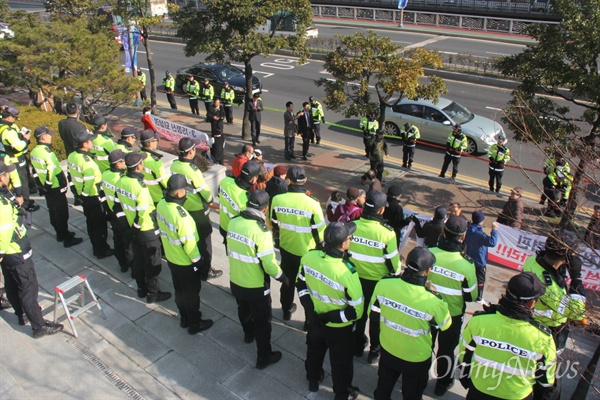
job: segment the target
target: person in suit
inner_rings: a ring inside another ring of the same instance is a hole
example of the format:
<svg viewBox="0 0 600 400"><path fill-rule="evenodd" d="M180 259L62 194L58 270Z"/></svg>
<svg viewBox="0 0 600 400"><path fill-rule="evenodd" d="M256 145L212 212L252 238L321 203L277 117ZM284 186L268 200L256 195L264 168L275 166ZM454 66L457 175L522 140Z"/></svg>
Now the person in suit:
<svg viewBox="0 0 600 400"><path fill-rule="evenodd" d="M258 92L253 94L253 100L247 105L247 109L249 113L249 118L251 129L251 133L253 145L255 147L257 143L260 144L259 135L260 137L261 119L261 114L263 110L263 105L262 100Z"/></svg>
<svg viewBox="0 0 600 400"><path fill-rule="evenodd" d="M214 139L214 143L211 149L211 155L218 164L224 165L224 153L225 139L223 135L223 122L226 116L224 108L220 103L220 99L216 98L209 109L207 117L211 124L211 134Z"/></svg>
<svg viewBox="0 0 600 400"><path fill-rule="evenodd" d="M303 106L303 110L297 113L296 117L298 121L298 134L302 136L303 144L302 152L303 160L307 161L311 134L313 125L310 110L310 103L304 101Z"/></svg>
<svg viewBox="0 0 600 400"><path fill-rule="evenodd" d="M295 138L298 128L296 124L296 120L298 117L298 115L294 115L293 110L293 104L290 100L286 104L286 111L284 114L284 132L285 146L284 153L286 160L295 159L294 152L294 146Z"/></svg>

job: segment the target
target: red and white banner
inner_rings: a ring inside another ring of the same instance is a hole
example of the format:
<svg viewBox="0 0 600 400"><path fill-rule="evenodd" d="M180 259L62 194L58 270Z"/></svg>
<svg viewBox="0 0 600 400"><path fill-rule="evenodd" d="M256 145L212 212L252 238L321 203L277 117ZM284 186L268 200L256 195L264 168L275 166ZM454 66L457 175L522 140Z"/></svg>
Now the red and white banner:
<svg viewBox="0 0 600 400"><path fill-rule="evenodd" d="M205 132L184 126L168 120L158 117L152 114L149 114L152 120L162 138L177 143L182 137L189 137L193 139L197 142L197 148L204 150L210 150L214 140Z"/></svg>
<svg viewBox="0 0 600 400"><path fill-rule="evenodd" d="M517 270L521 270L525 260L530 256L535 254L536 250L544 248L546 237L538 235L499 224L499 240L497 246L489 249L488 254L489 261ZM591 249L587 247L579 254L583 261L582 272L582 276L585 288L592 290L600 291L600 257Z"/></svg>

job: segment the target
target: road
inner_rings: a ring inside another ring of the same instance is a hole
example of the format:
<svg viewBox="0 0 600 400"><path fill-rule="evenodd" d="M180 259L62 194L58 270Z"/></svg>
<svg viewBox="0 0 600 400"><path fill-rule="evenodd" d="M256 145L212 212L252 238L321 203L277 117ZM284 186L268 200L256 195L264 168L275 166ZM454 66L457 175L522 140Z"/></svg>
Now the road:
<svg viewBox="0 0 600 400"><path fill-rule="evenodd" d="M262 98L267 109L263 114L263 125L280 130L282 125L282 116L286 101L294 101L296 110L300 109L302 102L307 100L310 95L320 98L324 95L323 90L315 86L314 81L328 74L323 70L323 62L311 60L300 67L293 58L281 56L271 56L267 58L257 57L253 63L255 73L263 82L264 91ZM446 81L449 92L446 96L464 105L474 113L499 121L501 117L501 110L510 98L509 90L454 81ZM341 115L325 109L326 122L336 124L321 127L323 139L342 149L363 153L362 134L344 127L358 128L358 118L346 118ZM200 55L188 58L183 55L183 44L159 42L151 42L157 78L161 81L165 71L169 70L173 73L180 67L203 61L204 57ZM512 134L506 131L514 161L510 164L532 169L539 169L544 159L543 154L532 145L518 143L512 140ZM480 185L486 185L488 177L486 159L482 160L463 157L460 167L459 177ZM537 173L524 173L517 169L507 169L504 179L504 187L520 186L531 192L537 193L542 177ZM416 162L420 168L438 174L443 158L443 150L420 145L416 154ZM390 157L402 158L402 145L391 138L388 142L390 149ZM138 54L142 69L146 65L145 52L141 49ZM243 113L242 108L235 108L234 113L235 118L241 118ZM178 101L184 111L188 109L187 101L182 98ZM166 102L166 97L159 93L159 101Z"/></svg>

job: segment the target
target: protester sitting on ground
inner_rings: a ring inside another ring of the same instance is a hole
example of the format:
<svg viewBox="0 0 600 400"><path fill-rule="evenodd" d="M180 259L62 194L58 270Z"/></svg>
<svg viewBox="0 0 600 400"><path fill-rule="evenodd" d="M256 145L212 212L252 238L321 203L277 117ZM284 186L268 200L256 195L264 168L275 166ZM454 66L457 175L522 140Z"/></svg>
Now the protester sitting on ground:
<svg viewBox="0 0 600 400"><path fill-rule="evenodd" d="M368 185L369 187L367 191L367 192L371 190L377 190L382 191L383 186L381 182L376 176L376 172L373 170L368 170L361 178L361 184L364 185Z"/></svg>
<svg viewBox="0 0 600 400"><path fill-rule="evenodd" d="M274 176L274 171L275 165L271 163L266 163L263 159L263 154L261 150L255 149L254 155L254 159L260 164L261 168L261 172L255 185L250 191L258 189L261 190L266 190L266 185L269 180Z"/></svg>
<svg viewBox="0 0 600 400"><path fill-rule="evenodd" d="M288 182L286 181L287 169L282 165L277 165L273 170L273 175L266 184L265 190L269 195L270 199L279 194L286 193L288 189Z"/></svg>
<svg viewBox="0 0 600 400"><path fill-rule="evenodd" d="M336 211L339 206L345 202L340 191L334 190L331 194L326 203L326 218L328 223L334 221L335 221L334 216Z"/></svg>
<svg viewBox="0 0 600 400"><path fill-rule="evenodd" d="M254 156L254 146L247 144L242 147L242 148L240 153L236 154L234 159L232 162L232 171L234 178L240 175L243 166L246 162L251 160Z"/></svg>
<svg viewBox="0 0 600 400"><path fill-rule="evenodd" d="M449 205L447 210L448 212L448 217L453 216L459 216L463 218L468 221L468 218L463 215L462 210L460 203L456 202L454 202Z"/></svg>
<svg viewBox="0 0 600 400"><path fill-rule="evenodd" d="M411 218L415 225L415 229L417 236L417 245L420 246L422 245L428 247L436 247L443 230L447 212L446 208L443 206L439 206L435 208L433 220L424 223L421 227L421 223L416 214L412 214Z"/></svg>
<svg viewBox="0 0 600 400"><path fill-rule="evenodd" d="M402 195L402 190L399 184L394 184L387 190L387 199L388 205L385 209L383 217L394 230L396 234L398 245L399 245L401 238L401 230L411 222L410 218L405 218L403 208L400 203L400 199Z"/></svg>
<svg viewBox="0 0 600 400"><path fill-rule="evenodd" d="M522 198L521 199L523 189L519 187L515 187L510 191L509 200L504 204L503 209L499 214L496 222L516 229L520 229L522 224L524 209L524 204Z"/></svg>
<svg viewBox="0 0 600 400"><path fill-rule="evenodd" d="M364 195L361 196L361 192L365 193L356 187L352 187L347 190L346 195L347 200L344 204L338 205L331 221L346 222L354 220L359 219L361 215L363 210L359 204L364 197Z"/></svg>

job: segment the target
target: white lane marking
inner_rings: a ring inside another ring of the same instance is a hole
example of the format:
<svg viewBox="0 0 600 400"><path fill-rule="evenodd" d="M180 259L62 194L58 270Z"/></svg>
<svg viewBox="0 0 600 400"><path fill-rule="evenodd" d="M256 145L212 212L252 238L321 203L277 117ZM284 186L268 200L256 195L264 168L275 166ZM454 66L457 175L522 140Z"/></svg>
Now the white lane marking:
<svg viewBox="0 0 600 400"><path fill-rule="evenodd" d="M281 64L273 62L264 62L259 65L263 67L278 69L283 70L289 70L294 69L294 66L292 65Z"/></svg>
<svg viewBox="0 0 600 400"><path fill-rule="evenodd" d="M146 52L141 50L138 50L137 53L146 54ZM149 54L153 55L155 53L152 52Z"/></svg>
<svg viewBox="0 0 600 400"><path fill-rule="evenodd" d="M460 54L456 52L442 51L438 50L437 52L443 54L453 55L457 55Z"/></svg>
<svg viewBox="0 0 600 400"><path fill-rule="evenodd" d="M429 44L444 40L449 38L450 37L443 36L439 36L427 40L412 44L405 47L402 49L405 50L419 47L423 47Z"/></svg>
<svg viewBox="0 0 600 400"><path fill-rule="evenodd" d="M264 79L274 75L273 73L265 72L254 70L253 71L253 75L260 74L258 75L262 75L263 80ZM243 64L237 64L231 63L231 65L241 68L243 71L245 67Z"/></svg>
<svg viewBox="0 0 600 400"><path fill-rule="evenodd" d="M354 82L348 82L347 84L357 86L361 84ZM327 78L327 80L332 82L336 82L336 80L332 78ZM374 89L374 86L370 85L368 85L369 88Z"/></svg>
<svg viewBox="0 0 600 400"><path fill-rule="evenodd" d="M321 74L326 74L331 75L329 74L331 73L326 70L322 70L318 73Z"/></svg>
<svg viewBox="0 0 600 400"><path fill-rule="evenodd" d="M403 44L410 44L413 42L405 41L401 41L393 40L390 42L394 43Z"/></svg>
<svg viewBox="0 0 600 400"><path fill-rule="evenodd" d="M149 71L149 69L148 68L144 68L140 67L140 69L147 71ZM124 64L120 65L123 67L126 67L126 65Z"/></svg>
<svg viewBox="0 0 600 400"><path fill-rule="evenodd" d="M489 54L503 56L511 56L511 54L502 53L494 52L486 52L484 53Z"/></svg>
<svg viewBox="0 0 600 400"><path fill-rule="evenodd" d="M498 111L503 111L502 109L493 107L486 106L485 108L488 109Z"/></svg>

